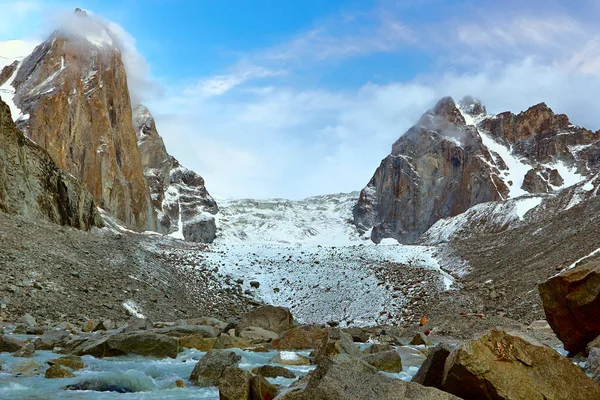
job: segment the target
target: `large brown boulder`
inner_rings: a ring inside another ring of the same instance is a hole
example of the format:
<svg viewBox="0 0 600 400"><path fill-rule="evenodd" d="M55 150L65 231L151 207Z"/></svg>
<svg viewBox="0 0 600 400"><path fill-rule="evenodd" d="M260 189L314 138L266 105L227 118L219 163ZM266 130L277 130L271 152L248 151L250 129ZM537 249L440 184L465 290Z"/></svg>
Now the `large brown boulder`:
<svg viewBox="0 0 600 400"><path fill-rule="evenodd" d="M236 327L236 335L238 335L247 328L252 327L258 327L276 333L280 333L293 327L294 321L291 312L286 308L269 305L265 305L251 311L244 315Z"/></svg>
<svg viewBox="0 0 600 400"><path fill-rule="evenodd" d="M584 350L587 344L600 335L600 258L592 258L578 263L576 267L551 278L539 286L539 290L547 320L558 337L564 344L565 349L574 354Z"/></svg>
<svg viewBox="0 0 600 400"><path fill-rule="evenodd" d="M600 386L596 385L579 367L552 349L519 333L492 330L478 339L469 341L453 350L446 361L442 389L467 400L494 399L516 400L521 399L600 399Z"/></svg>
<svg viewBox="0 0 600 400"><path fill-rule="evenodd" d="M80 356L87 355L91 355L98 358L124 355L131 354L162 358L166 357L175 358L181 350L181 346L178 338L173 337L152 332L141 331L137 332L109 335L102 338L92 338L75 341L74 346L68 350L72 354Z"/></svg>
<svg viewBox="0 0 600 400"><path fill-rule="evenodd" d="M372 366L382 371L392 373L398 373L402 371L402 361L400 356L394 349L389 351L369 354L362 356L362 360Z"/></svg>
<svg viewBox="0 0 600 400"><path fill-rule="evenodd" d="M304 326L295 327L287 330L280 334L279 338L274 340L272 343L272 347L277 350L294 350L315 349L328 334L328 329L312 325L302 325Z"/></svg>
<svg viewBox="0 0 600 400"><path fill-rule="evenodd" d="M0 352L8 352L12 353L18 351L25 346L25 342L16 339L6 335L0 335Z"/></svg>
<svg viewBox="0 0 600 400"><path fill-rule="evenodd" d="M304 392L295 392L293 396L288 398L307 400L364 400L368 399L387 400L458 400L457 397L434 388L425 387L417 384L388 377L378 372L378 370L359 360L347 360L338 360L340 361L325 360L319 364L317 368L310 376Z"/></svg>
<svg viewBox="0 0 600 400"><path fill-rule="evenodd" d="M218 380L219 396L219 400L250 400L252 375L248 371L235 367L226 367Z"/></svg>
<svg viewBox="0 0 600 400"><path fill-rule="evenodd" d="M217 350L211 350L198 361L193 370L190 376L190 380L197 386L204 387L217 386L221 377L226 369L230 367L237 367L242 358L233 351Z"/></svg>
<svg viewBox="0 0 600 400"><path fill-rule="evenodd" d="M330 328L327 336L326 336L315 350L314 358L316 362L326 358L347 359L356 359L361 358L362 354L359 348L354 343L350 335L339 328Z"/></svg>

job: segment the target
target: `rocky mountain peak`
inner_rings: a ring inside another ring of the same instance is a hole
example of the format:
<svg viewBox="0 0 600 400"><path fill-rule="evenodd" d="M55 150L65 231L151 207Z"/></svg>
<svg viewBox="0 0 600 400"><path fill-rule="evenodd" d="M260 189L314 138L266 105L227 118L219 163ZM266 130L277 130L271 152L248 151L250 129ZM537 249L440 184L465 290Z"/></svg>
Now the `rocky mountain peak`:
<svg viewBox="0 0 600 400"><path fill-rule="evenodd" d="M394 143L391 154L384 159L371 180L361 193L354 211L354 220L360 231L367 231L372 228L372 238L377 241L385 237L394 237L406 243L413 242L439 219L455 216L480 203L507 199L530 194L556 192L571 186L598 172L598 143L600 134L572 125L566 115L556 114L543 102L516 115L510 112L489 116L481 102L471 97L466 97L457 104L452 98L445 97L421 117L419 121Z"/></svg>
<svg viewBox="0 0 600 400"><path fill-rule="evenodd" d="M469 95L467 95L459 102L459 106L462 111L470 116L475 117L483 114L487 114L486 108L482 104L480 100L473 97Z"/></svg>
<svg viewBox="0 0 600 400"><path fill-rule="evenodd" d="M18 121L18 126L27 136L46 150L62 170L71 174L81 181L90 192L99 206L119 219L127 227L139 230L157 230L157 221L152 207L148 185L145 180L132 121L132 113L126 73L121 54L104 24L92 16L83 16L78 12L65 20L62 26L22 61L15 74L12 84L15 90L14 103L23 116Z"/></svg>
<svg viewBox="0 0 600 400"><path fill-rule="evenodd" d="M158 133L155 121L150 111L143 105L134 106L133 121L134 129L136 133L144 174L149 184L153 206L158 216L159 231L164 233L171 234L185 240L200 242L212 242L216 234L216 224L214 216L218 210L217 205L206 189L204 179L193 171L181 166L179 162L167 152L163 139Z"/></svg>

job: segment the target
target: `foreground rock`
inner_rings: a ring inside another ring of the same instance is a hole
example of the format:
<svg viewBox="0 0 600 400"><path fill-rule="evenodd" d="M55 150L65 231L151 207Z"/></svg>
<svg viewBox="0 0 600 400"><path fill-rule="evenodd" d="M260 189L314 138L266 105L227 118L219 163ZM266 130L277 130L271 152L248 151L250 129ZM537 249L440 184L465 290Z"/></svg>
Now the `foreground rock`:
<svg viewBox="0 0 600 400"><path fill-rule="evenodd" d="M45 378L50 379L70 378L75 376L75 375L65 368L59 365L52 365L46 370L45 374Z"/></svg>
<svg viewBox="0 0 600 400"><path fill-rule="evenodd" d="M244 315L236 327L236 335L239 335L241 332L250 327L258 327L278 334L293 327L294 322L292 314L287 308L265 305L251 311Z"/></svg>
<svg viewBox="0 0 600 400"><path fill-rule="evenodd" d="M398 373L402 371L402 361L400 356L394 349L389 351L370 354L362 356L362 361L382 371L392 373Z"/></svg>
<svg viewBox="0 0 600 400"><path fill-rule="evenodd" d="M362 354L359 348L354 343L352 338L348 333L344 332L339 328L331 328L328 333L328 334L322 341L315 351L315 360L317 363L321 360L326 358L347 359L349 358L356 359L360 358Z"/></svg>
<svg viewBox="0 0 600 400"><path fill-rule="evenodd" d="M53 365L57 365L67 367L73 370L79 370L85 368L85 365L83 361L79 356L70 355L68 356L62 357L50 360L47 364Z"/></svg>
<svg viewBox="0 0 600 400"><path fill-rule="evenodd" d="M248 371L235 367L226 367L218 380L219 394L220 400L249 400L251 392L251 384L252 376Z"/></svg>
<svg viewBox="0 0 600 400"><path fill-rule="evenodd" d="M12 353L18 351L25 346L25 343L9 336L5 335L0 335L0 352L10 352Z"/></svg>
<svg viewBox="0 0 600 400"><path fill-rule="evenodd" d="M292 328L285 331L276 339L272 343L272 348L279 350L298 350L315 349L328 334L328 329L310 325L301 326Z"/></svg>
<svg viewBox="0 0 600 400"><path fill-rule="evenodd" d="M311 375L303 392L295 393L291 396L283 398L310 400L363 400L367 399L390 400L457 400L457 397L434 388L425 387L417 384L388 377L380 374L378 370L359 360L347 360L338 360L340 361L323 360Z"/></svg>
<svg viewBox="0 0 600 400"><path fill-rule="evenodd" d="M553 350L524 335L497 330L492 330L478 339L465 343L451 352L446 361L443 382L443 390L465 399L504 399L508 400L527 399L600 399L600 386L596 385L579 367Z"/></svg>
<svg viewBox="0 0 600 400"><path fill-rule="evenodd" d="M539 286L539 290L547 320L558 337L564 344L565 349L574 354L584 350L587 344L600 335L600 280L600 259L595 258L581 262L574 268L551 278Z"/></svg>
<svg viewBox="0 0 600 400"><path fill-rule="evenodd" d="M217 386L221 377L226 369L230 367L238 367L241 357L232 351L216 350L211 350L196 364L190 376L190 380L196 385L202 387Z"/></svg>
<svg viewBox="0 0 600 400"><path fill-rule="evenodd" d="M282 377L290 379L293 379L297 376L293 372L283 367L277 366L267 365L263 365L263 366L252 369L252 373L268 378L273 378Z"/></svg>

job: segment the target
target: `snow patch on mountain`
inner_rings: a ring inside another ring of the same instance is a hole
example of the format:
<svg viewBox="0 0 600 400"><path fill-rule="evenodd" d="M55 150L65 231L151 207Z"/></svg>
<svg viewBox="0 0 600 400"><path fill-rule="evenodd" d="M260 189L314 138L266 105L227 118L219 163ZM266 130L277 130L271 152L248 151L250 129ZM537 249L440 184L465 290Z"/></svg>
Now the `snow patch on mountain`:
<svg viewBox="0 0 600 400"><path fill-rule="evenodd" d="M12 85L14 80L21 65L21 61L30 54L36 45L34 42L23 41L19 40L9 40L11 41L0 42L0 74L6 66L8 67L15 62L18 62L19 64L5 82L0 85L0 96L5 103L7 103L10 109L13 120L16 121L20 118L25 119L29 118L29 115L23 115L21 109L14 103L15 89Z"/></svg>

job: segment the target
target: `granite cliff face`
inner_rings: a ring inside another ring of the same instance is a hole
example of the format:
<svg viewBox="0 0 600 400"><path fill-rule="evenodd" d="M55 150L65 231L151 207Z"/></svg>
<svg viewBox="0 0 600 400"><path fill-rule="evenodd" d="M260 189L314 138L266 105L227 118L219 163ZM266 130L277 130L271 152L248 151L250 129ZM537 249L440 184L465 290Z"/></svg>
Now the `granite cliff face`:
<svg viewBox="0 0 600 400"><path fill-rule="evenodd" d="M22 113L16 123L25 135L45 149L62 170L75 176L89 191L98 205L119 219L128 227L139 230L157 230L156 217L152 207L148 185L144 177L137 141L132 122L132 113L126 74L118 45L110 31L101 23L78 10L74 17L77 29L70 27L57 30L16 67L6 72L15 90L14 103Z"/></svg>
<svg viewBox="0 0 600 400"><path fill-rule="evenodd" d="M541 103L517 115L508 112L490 116L478 100L467 97L457 104L450 98L443 98L393 145L391 154L385 158L366 187L362 190L354 212L354 221L360 231L367 231L372 228L371 238L377 242L386 237L393 237L405 243L412 243L440 219L455 216L480 203L505 200L529 194L555 192L578 183L597 172L600 132L593 132L571 124L566 116L554 114L550 108Z"/></svg>
<svg viewBox="0 0 600 400"><path fill-rule="evenodd" d="M167 153L163 140L158 133L154 119L148 109L144 105L139 105L134 108L133 121L145 176L150 186L152 204L158 216L158 227L160 232L170 234L188 241L209 243L213 241L216 235L216 225L214 216L218 211L218 206L206 189L203 178L194 172L180 165L176 159Z"/></svg>
<svg viewBox="0 0 600 400"><path fill-rule="evenodd" d="M102 220L91 195L76 179L60 170L46 151L28 139L15 127L8 105L0 100L0 167L0 211L25 217L30 220L36 220L41 219L64 225L69 225L86 231L94 226L102 226Z"/></svg>

